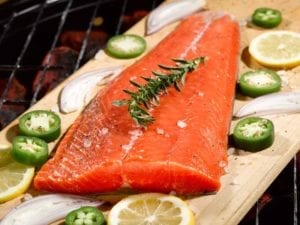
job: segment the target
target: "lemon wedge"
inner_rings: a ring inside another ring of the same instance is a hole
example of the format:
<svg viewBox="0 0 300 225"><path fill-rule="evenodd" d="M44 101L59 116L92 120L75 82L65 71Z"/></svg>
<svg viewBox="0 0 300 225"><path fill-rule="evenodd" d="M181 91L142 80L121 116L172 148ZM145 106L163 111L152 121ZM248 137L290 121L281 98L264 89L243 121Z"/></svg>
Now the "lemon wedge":
<svg viewBox="0 0 300 225"><path fill-rule="evenodd" d="M289 31L272 31L261 34L252 40L249 46L249 52L252 57L261 64L267 66L280 68L288 68L300 65L300 33Z"/></svg>
<svg viewBox="0 0 300 225"><path fill-rule="evenodd" d="M4 149L0 149L0 203L8 201L20 195L25 192L28 188L31 182L34 175L34 167L32 167L18 163L12 159L9 148Z"/></svg>
<svg viewBox="0 0 300 225"><path fill-rule="evenodd" d="M195 219L194 215L185 202L177 197L163 194L151 193L144 194L140 194L127 197L122 200L115 205L110 212L108 218L108 225L131 225L135 224L152 225L156 224L171 225L195 225Z"/></svg>

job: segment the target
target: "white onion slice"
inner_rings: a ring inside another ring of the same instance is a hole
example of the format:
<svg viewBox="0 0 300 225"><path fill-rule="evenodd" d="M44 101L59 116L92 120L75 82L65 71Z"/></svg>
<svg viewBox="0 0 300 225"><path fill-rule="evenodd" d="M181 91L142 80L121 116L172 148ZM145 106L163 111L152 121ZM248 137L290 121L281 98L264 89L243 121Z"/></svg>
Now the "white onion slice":
<svg viewBox="0 0 300 225"><path fill-rule="evenodd" d="M147 20L146 33L147 35L152 34L156 32L165 26L171 23L181 19L203 8L207 1L203 0L173 0L161 5L150 13Z"/></svg>
<svg viewBox="0 0 300 225"><path fill-rule="evenodd" d="M60 96L59 106L61 111L64 113L68 113L76 111L84 106L89 102L90 98L90 94L95 86L98 85L107 83L108 81L112 79L121 72L122 66L116 66L114 67L108 67L86 73L76 78L67 84L63 89Z"/></svg>
<svg viewBox="0 0 300 225"><path fill-rule="evenodd" d="M94 200L89 198L81 197L73 195L57 194L49 194L35 197L22 203L13 209L4 217L0 223L0 225L47 225L65 217L70 211L74 210L83 206L99 206L104 203L98 200Z"/></svg>
<svg viewBox="0 0 300 225"><path fill-rule="evenodd" d="M251 115L263 115L280 114L295 113L300 112L300 92L282 92L265 95L254 99L244 106L234 114L234 117L239 118Z"/></svg>

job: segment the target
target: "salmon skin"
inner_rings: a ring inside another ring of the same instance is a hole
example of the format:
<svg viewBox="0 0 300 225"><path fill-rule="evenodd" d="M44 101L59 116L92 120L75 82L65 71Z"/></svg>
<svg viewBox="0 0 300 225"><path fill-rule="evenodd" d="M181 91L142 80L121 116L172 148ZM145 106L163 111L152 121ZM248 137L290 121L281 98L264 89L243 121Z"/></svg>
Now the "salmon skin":
<svg viewBox="0 0 300 225"><path fill-rule="evenodd" d="M230 16L224 13L207 11L188 17L152 51L127 69L95 97L71 127L60 142L53 158L46 163L37 174L34 180L35 189L50 191L83 194L115 191L125 187L141 191L168 192L172 191L183 194L192 194L215 191L220 188L220 178L224 173L224 168L227 164L227 141L232 113L238 67L239 45L240 40L239 27L236 21ZM112 105L112 101L129 98L127 94L123 92L124 89L135 90L129 82L130 79L138 83L145 82L139 76L151 76L151 70L159 71L158 64L170 65L172 58L194 59L200 56L206 56L205 65L200 65L196 70L188 74L185 84L180 93L173 88L169 88L167 94L160 95L160 104L150 112L156 121L149 125L147 129L137 126L127 111L127 107L117 107Z"/></svg>

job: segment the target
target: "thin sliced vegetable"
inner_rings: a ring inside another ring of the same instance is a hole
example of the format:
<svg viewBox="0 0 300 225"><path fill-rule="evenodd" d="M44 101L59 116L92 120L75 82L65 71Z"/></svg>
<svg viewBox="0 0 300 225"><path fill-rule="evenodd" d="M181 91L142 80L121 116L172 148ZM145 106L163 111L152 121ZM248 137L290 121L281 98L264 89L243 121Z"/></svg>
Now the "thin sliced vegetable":
<svg viewBox="0 0 300 225"><path fill-rule="evenodd" d="M252 15L252 23L258 26L265 28L273 28L277 26L281 23L282 19L282 16L280 11L278 10L265 7L260 8L256 9Z"/></svg>
<svg viewBox="0 0 300 225"><path fill-rule="evenodd" d="M105 219L103 213L96 208L97 207L87 206L83 206L85 207L80 207L80 208L70 212L66 217L65 220L65 224L68 225L101 225L105 224Z"/></svg>
<svg viewBox="0 0 300 225"><path fill-rule="evenodd" d="M281 31L277 30L275 31L271 31L262 33L253 39L250 43L249 48L249 52L252 57L259 63L266 66L274 68L290 68L295 66L300 65L300 33L296 32L288 31Z"/></svg>
<svg viewBox="0 0 300 225"><path fill-rule="evenodd" d="M11 147L5 147L0 145L0 204L7 201L11 200L17 197L26 191L30 185L33 177L34 177L34 171L35 171L34 167L28 166L17 162L12 158L11 153Z"/></svg>
<svg viewBox="0 0 300 225"><path fill-rule="evenodd" d="M178 197L164 194L152 193L145 193L143 194L132 195L123 199L116 204L111 210L108 216L108 225L165 225L196 225L195 218L193 213L189 207L186 202L179 198Z"/></svg>
<svg viewBox="0 0 300 225"><path fill-rule="evenodd" d="M111 80L120 73L123 67L121 66L114 66L112 67L105 67L100 69L85 73L71 81L64 87L60 95L60 99L59 104L60 110L64 113L70 113L78 110L83 108L93 97L91 93L95 89L96 85L103 85Z"/></svg>
<svg viewBox="0 0 300 225"><path fill-rule="evenodd" d="M181 19L196 12L197 11L202 9L206 5L206 1L204 0L172 0L174 1L170 1L166 2L151 12L148 17L147 21L146 34L149 35L154 33L158 31L167 25L171 23Z"/></svg>
<svg viewBox="0 0 300 225"><path fill-rule="evenodd" d="M123 59L127 59L136 57L140 55L145 51L146 47L146 42L144 38L140 36L132 34L124 34L122 35L117 35L109 39L108 43L107 44L106 51L110 56Z"/></svg>
<svg viewBox="0 0 300 225"><path fill-rule="evenodd" d="M271 120L258 117L250 117L241 120L237 124L234 129L233 135L233 139L235 147L241 149L253 152L259 151L269 147L273 144L274 140L274 126Z"/></svg>
<svg viewBox="0 0 300 225"><path fill-rule="evenodd" d="M21 134L27 136L37 137L42 139L48 142L52 141L58 138L60 134L61 130L61 121L58 115L53 112L45 110L36 110L27 113L22 116L19 120L19 129Z"/></svg>
<svg viewBox="0 0 300 225"><path fill-rule="evenodd" d="M281 79L279 75L275 72L270 70L265 70L260 69L262 70L250 71L249 71L241 75L239 82L239 86L241 93L247 96L253 97L257 97L263 95L279 91L281 88Z"/></svg>
<svg viewBox="0 0 300 225"><path fill-rule="evenodd" d="M300 92L281 92L277 93L274 93L259 97L251 101L247 104L245 105L239 110L234 114L234 117L239 118L251 115L266 115L279 114L296 113L300 112Z"/></svg>
<svg viewBox="0 0 300 225"><path fill-rule="evenodd" d="M47 161L48 157L48 147L47 143L43 140L35 137L19 136L18 136L13 139L12 145L12 149L11 153L13 158L17 161L24 164L34 166L40 166Z"/></svg>
<svg viewBox="0 0 300 225"><path fill-rule="evenodd" d="M0 225L12 225L10 224L19 225L33 225L50 224L56 221L65 217L69 212L78 208L83 205L88 206L99 206L104 203L101 201L83 197L73 195L55 194L51 194L47 195L43 195L33 198L22 203L13 209L1 220Z"/></svg>

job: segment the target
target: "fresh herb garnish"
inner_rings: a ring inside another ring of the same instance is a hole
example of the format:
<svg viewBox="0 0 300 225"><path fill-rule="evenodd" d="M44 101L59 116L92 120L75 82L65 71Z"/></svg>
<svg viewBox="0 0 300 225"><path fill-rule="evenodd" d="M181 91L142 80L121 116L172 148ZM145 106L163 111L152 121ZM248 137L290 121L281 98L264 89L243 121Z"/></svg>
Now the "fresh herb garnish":
<svg viewBox="0 0 300 225"><path fill-rule="evenodd" d="M192 60L178 59L172 59L176 64L172 67L163 65L159 65L160 68L169 72L168 74L153 71L154 78L142 77L147 83L145 85L141 85L131 80L129 81L133 86L137 87L137 91L133 92L128 90L122 90L126 93L129 94L131 98L127 100L117 100L112 103L115 106L121 106L128 105L128 111L131 117L141 126L145 126L151 123L155 120L147 110L152 106L156 106L159 102L159 95L163 92L167 93L167 88L173 85L176 90L180 92L180 86L185 84L186 75L190 72L196 69L200 63L204 63L206 57L199 57Z"/></svg>

